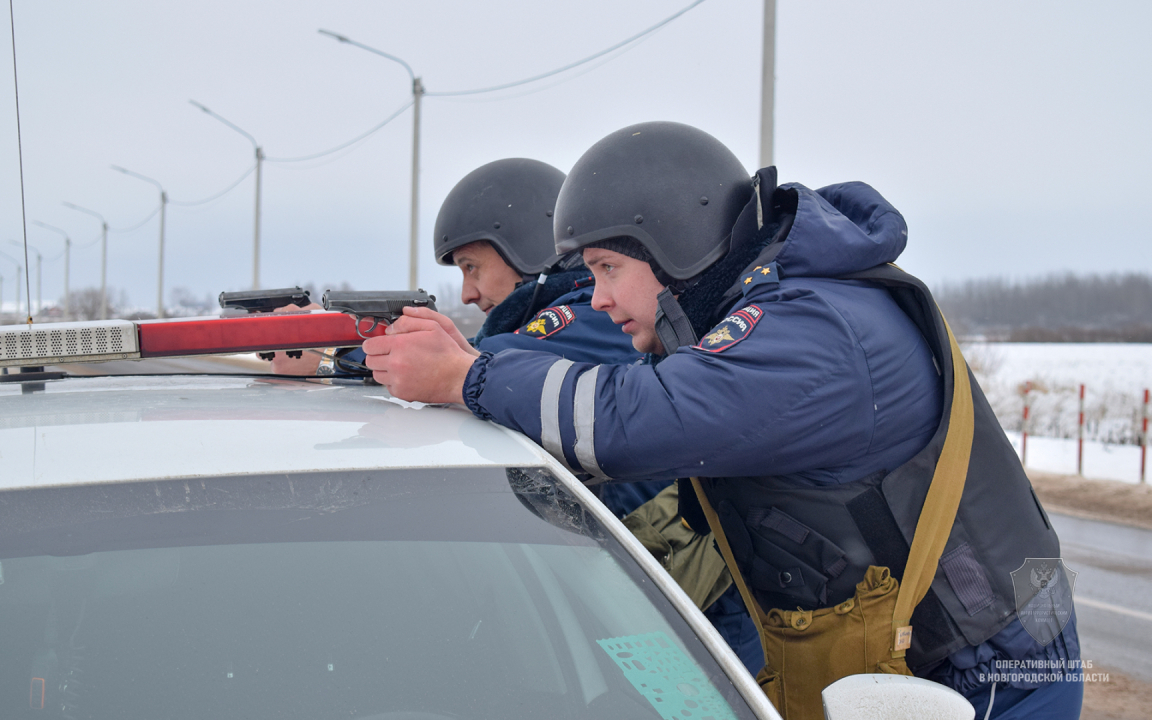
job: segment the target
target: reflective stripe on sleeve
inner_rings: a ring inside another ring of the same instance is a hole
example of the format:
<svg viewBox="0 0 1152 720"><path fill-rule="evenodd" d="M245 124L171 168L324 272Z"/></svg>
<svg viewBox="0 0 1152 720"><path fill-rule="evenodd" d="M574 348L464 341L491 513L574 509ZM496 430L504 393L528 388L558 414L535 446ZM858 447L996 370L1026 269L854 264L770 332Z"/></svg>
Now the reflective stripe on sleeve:
<svg viewBox="0 0 1152 720"><path fill-rule="evenodd" d="M596 458L594 429L597 379L600 366L598 365L579 377L576 384L574 404L574 417L576 441L574 449L577 460L585 472L601 478L606 477L600 468Z"/></svg>
<svg viewBox="0 0 1152 720"><path fill-rule="evenodd" d="M549 368L542 388L540 404L541 422L541 446L564 465L569 467L564 455L559 424L559 404L562 385L568 370L574 364L569 359L559 359Z"/></svg>

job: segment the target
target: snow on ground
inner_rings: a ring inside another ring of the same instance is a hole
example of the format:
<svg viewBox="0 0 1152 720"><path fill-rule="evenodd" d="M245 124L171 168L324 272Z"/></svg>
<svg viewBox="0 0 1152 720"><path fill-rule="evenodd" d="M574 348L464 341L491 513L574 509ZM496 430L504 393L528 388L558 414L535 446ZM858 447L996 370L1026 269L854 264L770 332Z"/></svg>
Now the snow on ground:
<svg viewBox="0 0 1152 720"><path fill-rule="evenodd" d="M1139 483L1141 447L1134 445L1107 444L1093 441L1084 441L1083 476L1090 479L1108 479L1134 483ZM1027 443L1026 467L1040 471L1071 475L1077 474L1077 444L1075 439L1040 437L1029 435ZM1008 437L1017 453L1021 455L1021 434L1017 432L1007 432ZM1152 482L1152 466L1146 468L1146 478ZM1146 461L1152 464L1152 457Z"/></svg>
<svg viewBox="0 0 1152 720"><path fill-rule="evenodd" d="M964 354L1019 454L1023 421L1024 383L1031 381L1027 467L1058 473L1075 474L1079 384L1085 384L1085 427L1084 476L1138 482L1140 458L1139 437L1144 388L1152 388L1152 344L1074 343L998 343L978 342L964 344Z"/></svg>
<svg viewBox="0 0 1152 720"><path fill-rule="evenodd" d="M965 355L1005 430L1022 430L1023 388L1025 381L1031 381L1029 435L1075 438L1077 434L1079 384L1085 384L1085 438L1109 443L1134 444L1138 442L1144 388L1152 387L1152 344L1072 343L973 343L965 345Z"/></svg>

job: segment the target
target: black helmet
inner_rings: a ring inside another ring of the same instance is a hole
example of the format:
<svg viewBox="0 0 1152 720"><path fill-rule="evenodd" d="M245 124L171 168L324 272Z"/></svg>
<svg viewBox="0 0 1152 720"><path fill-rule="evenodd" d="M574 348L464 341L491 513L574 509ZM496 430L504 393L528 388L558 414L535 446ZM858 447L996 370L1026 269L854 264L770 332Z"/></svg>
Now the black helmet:
<svg viewBox="0 0 1152 720"><path fill-rule="evenodd" d="M556 203L555 234L556 252L563 254L612 238L631 238L641 243L666 275L680 281L696 277L730 250L730 230L752 194L752 179L735 155L711 135L690 126L671 122L647 122L620 129L594 144L576 163L564 183Z"/></svg>
<svg viewBox="0 0 1152 720"><path fill-rule="evenodd" d="M451 190L440 208L434 229L434 246L437 263L452 266L451 253L464 245L481 240L489 241L509 265L524 276L536 275L558 261L551 244L553 216L557 195L566 176L561 171L543 162L521 158L510 158L491 162L469 173Z"/></svg>

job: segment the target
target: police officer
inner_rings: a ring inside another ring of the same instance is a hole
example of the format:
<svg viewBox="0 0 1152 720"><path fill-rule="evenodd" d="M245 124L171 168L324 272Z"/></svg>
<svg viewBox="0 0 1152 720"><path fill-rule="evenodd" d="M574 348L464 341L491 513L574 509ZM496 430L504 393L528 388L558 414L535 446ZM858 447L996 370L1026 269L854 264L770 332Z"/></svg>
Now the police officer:
<svg viewBox="0 0 1152 720"><path fill-rule="evenodd" d="M536 353L463 354L428 311L416 311L364 346L376 378L400 398L464 403L477 415L521 431L576 468L605 479L696 477L731 546L733 561L760 607L811 610L844 604L870 566L885 565L899 579L951 420L953 377L948 335L925 286L892 266L908 238L903 217L870 186L853 182L813 191L795 183L777 187L775 168L761 169L751 180L728 148L699 130L672 123L644 123L615 132L597 143L575 164L558 197L554 228L558 252L580 249L597 282L592 306L608 314L639 350L659 356L659 363L631 366L573 363ZM972 382L974 428L963 493L928 593L916 607L906 661L913 672L956 689L971 700L979 716L1078 718L1083 686L1076 680L1052 681L1080 659L1074 616L1050 616L1039 628L1017 609L1011 576L1029 558L1057 558L1060 545L987 401ZM694 526L706 522L690 491L680 493L683 515ZM1048 673L1011 675L1004 667L1049 667Z"/></svg>

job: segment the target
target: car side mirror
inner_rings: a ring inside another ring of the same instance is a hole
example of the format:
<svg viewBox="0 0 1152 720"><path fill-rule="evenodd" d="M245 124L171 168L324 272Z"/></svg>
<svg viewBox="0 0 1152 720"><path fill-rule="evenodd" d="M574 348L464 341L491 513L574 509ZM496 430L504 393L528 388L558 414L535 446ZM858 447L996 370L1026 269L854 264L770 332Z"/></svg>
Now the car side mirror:
<svg viewBox="0 0 1152 720"><path fill-rule="evenodd" d="M822 691L823 706L826 720L870 720L875 717L890 720L911 720L931 717L935 720L973 720L976 712L970 702L959 693L938 683L915 677L887 674L859 674L846 677L830 685Z"/></svg>

